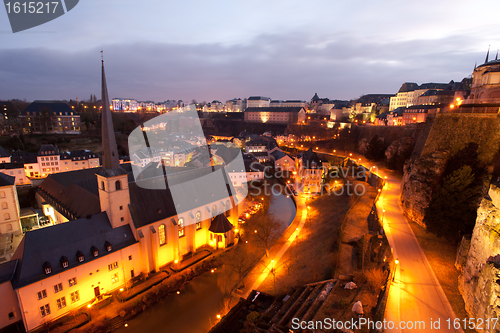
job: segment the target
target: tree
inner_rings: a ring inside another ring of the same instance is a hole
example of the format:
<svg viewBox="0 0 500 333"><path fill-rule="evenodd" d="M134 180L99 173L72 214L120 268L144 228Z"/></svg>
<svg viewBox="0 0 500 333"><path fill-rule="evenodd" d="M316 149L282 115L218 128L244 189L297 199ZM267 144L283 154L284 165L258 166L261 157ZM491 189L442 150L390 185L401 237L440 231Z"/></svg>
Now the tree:
<svg viewBox="0 0 500 333"><path fill-rule="evenodd" d="M381 160L385 155L384 156L385 150L385 146L383 141L378 135L374 135L371 139L368 145L366 154L365 154L368 159L376 161L377 160Z"/></svg>
<svg viewBox="0 0 500 333"><path fill-rule="evenodd" d="M272 244L279 236L279 232L281 225L271 216L263 213L259 213L249 220L250 232L258 242L266 251L266 256L269 256L269 250Z"/></svg>
<svg viewBox="0 0 500 333"><path fill-rule="evenodd" d="M481 186L476 183L474 174L470 166L464 165L459 169L455 170L445 178L441 186L433 193L431 201L425 213L424 221L429 231L439 236L458 242L463 235L471 235L475 224L477 203L478 198L481 194Z"/></svg>
<svg viewBox="0 0 500 333"><path fill-rule="evenodd" d="M235 248L227 252L224 257L224 262L223 273L219 276L218 285L223 292L223 293L230 294L234 289L239 287L240 285L244 287L244 278L252 268L257 258L254 253L248 250L248 246L244 244L238 244Z"/></svg>

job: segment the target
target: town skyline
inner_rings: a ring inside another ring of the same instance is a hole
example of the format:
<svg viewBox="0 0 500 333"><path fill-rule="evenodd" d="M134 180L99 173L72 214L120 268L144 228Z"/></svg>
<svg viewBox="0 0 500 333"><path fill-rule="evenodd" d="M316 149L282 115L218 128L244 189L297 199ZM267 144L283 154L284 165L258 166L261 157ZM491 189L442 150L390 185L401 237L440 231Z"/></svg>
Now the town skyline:
<svg viewBox="0 0 500 333"><path fill-rule="evenodd" d="M430 13L425 5L400 4L396 2L347 4L339 5L321 1L305 4L295 2L285 6L281 3L236 4L221 2L216 5L152 3L119 7L114 1L104 4L88 1L58 19L27 31L11 34L6 14L0 24L2 45L0 70L4 79L0 85L0 99L85 99L91 94L99 94L97 63L100 59L98 51L103 50L111 87L110 96L159 101L171 99L210 101L261 95L283 100L290 99L306 100L315 93L333 99L351 100L368 93L396 93L402 82L440 82L459 81L471 75L475 63L483 64L487 49L491 45L490 60L500 46L495 35L494 10L479 13L469 3L443 2ZM148 17L146 23L139 17ZM332 13L325 17L321 13Z"/></svg>

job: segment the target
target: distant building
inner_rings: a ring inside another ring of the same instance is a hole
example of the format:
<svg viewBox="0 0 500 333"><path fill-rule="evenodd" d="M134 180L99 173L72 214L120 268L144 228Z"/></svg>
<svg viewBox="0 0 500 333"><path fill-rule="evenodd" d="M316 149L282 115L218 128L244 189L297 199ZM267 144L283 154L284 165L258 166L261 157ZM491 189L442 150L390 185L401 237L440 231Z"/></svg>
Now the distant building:
<svg viewBox="0 0 500 333"><path fill-rule="evenodd" d="M0 163L0 173L5 174L11 176L15 178L15 181L14 181L16 185L24 185L29 184L31 183L30 179L26 177L25 168L24 164L22 163L10 162L12 163Z"/></svg>
<svg viewBox="0 0 500 333"><path fill-rule="evenodd" d="M95 154L90 151L84 150L77 150L75 151L65 152L60 155L60 167L61 171L70 171L86 169L91 168L95 168L100 166L99 156Z"/></svg>
<svg viewBox="0 0 500 333"><path fill-rule="evenodd" d="M54 101L33 101L19 116L19 120L24 133L29 133L46 134L50 133L57 134L80 134L81 132L80 117L67 103Z"/></svg>
<svg viewBox="0 0 500 333"><path fill-rule="evenodd" d="M305 121L305 115L306 113L304 107L248 107L245 111L244 118L245 122L273 123L274 124L296 124Z"/></svg>
<svg viewBox="0 0 500 333"><path fill-rule="evenodd" d="M456 88L453 81L449 83L426 83L419 85L416 83L410 82L406 82L402 85L397 94L390 99L389 111L392 111L400 107L408 107L413 105L417 105L419 97L425 93L429 90L455 90Z"/></svg>
<svg viewBox="0 0 500 333"><path fill-rule="evenodd" d="M0 235L5 234L22 234L22 229L20 221L20 210L17 193L15 182L15 177L1 173L0 174L0 205L1 209L0 216Z"/></svg>
<svg viewBox="0 0 500 333"><path fill-rule="evenodd" d="M260 96L252 96L247 99L247 108L253 108L266 107L270 107L271 98Z"/></svg>
<svg viewBox="0 0 500 333"><path fill-rule="evenodd" d="M291 172L295 171L295 159L278 148L277 150L272 151L270 154L271 159L274 161L275 170L278 171L284 171Z"/></svg>
<svg viewBox="0 0 500 333"><path fill-rule="evenodd" d="M234 99L226 101L226 111L229 112L243 112L245 109L247 105L247 101L239 98L234 98Z"/></svg>
<svg viewBox="0 0 500 333"><path fill-rule="evenodd" d="M213 100L212 102L208 103L203 106L203 112L223 112L224 110L224 104L217 100Z"/></svg>
<svg viewBox="0 0 500 333"><path fill-rule="evenodd" d="M112 101L112 109L113 111L132 112L136 112L138 109L138 104L137 100L133 99L119 98L114 98Z"/></svg>
<svg viewBox="0 0 500 333"><path fill-rule="evenodd" d="M301 190L305 193L317 193L321 192L322 188L324 170L325 162L321 161L316 153L310 149L306 151L299 154L295 160L297 173L297 178L300 183Z"/></svg>
<svg viewBox="0 0 500 333"><path fill-rule="evenodd" d="M282 104L283 107L301 107L305 108L307 104L306 101L298 100L285 100Z"/></svg>

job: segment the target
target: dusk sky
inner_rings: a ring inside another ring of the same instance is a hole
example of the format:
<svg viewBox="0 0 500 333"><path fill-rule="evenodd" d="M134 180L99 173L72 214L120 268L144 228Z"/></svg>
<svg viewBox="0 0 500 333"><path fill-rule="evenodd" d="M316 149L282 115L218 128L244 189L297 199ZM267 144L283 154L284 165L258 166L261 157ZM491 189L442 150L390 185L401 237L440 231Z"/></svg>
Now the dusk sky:
<svg viewBox="0 0 500 333"><path fill-rule="evenodd" d="M75 8L61 17L35 28L13 34L5 10L0 10L0 99L88 99L91 93L100 97L100 49L104 51L109 96L159 101L170 99L209 101L262 95L277 99L310 99L316 91L319 96L334 99L352 99L368 93L396 93L403 82L441 82L458 81L471 74L475 63L482 64L491 43L490 59L494 58L500 45L500 2L442 1L341 1L323 0L301 1L294 0L280 1L259 0L245 1L175 1L81 0Z"/></svg>

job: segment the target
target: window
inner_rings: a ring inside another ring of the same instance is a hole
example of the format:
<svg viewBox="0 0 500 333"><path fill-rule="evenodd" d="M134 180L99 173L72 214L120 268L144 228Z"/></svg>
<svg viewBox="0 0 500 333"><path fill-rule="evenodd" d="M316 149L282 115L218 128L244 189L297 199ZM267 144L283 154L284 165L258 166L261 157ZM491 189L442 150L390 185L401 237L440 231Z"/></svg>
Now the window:
<svg viewBox="0 0 500 333"><path fill-rule="evenodd" d="M40 307L40 312L42 317L44 317L50 314L50 305L48 304L45 305Z"/></svg>
<svg viewBox="0 0 500 333"><path fill-rule="evenodd" d="M124 217L122 217L121 216L120 221L124 221Z"/></svg>
<svg viewBox="0 0 500 333"><path fill-rule="evenodd" d="M231 205L229 200L227 200L225 205L226 213L226 217L229 217L230 215L230 213Z"/></svg>
<svg viewBox="0 0 500 333"><path fill-rule="evenodd" d="M166 238L165 229L165 225L163 224L162 223L159 227L159 241L160 245L162 245L166 244Z"/></svg>
<svg viewBox="0 0 500 333"><path fill-rule="evenodd" d="M75 291L70 294L72 303L74 303L80 300L79 291Z"/></svg>
<svg viewBox="0 0 500 333"><path fill-rule="evenodd" d="M69 282L69 286L71 287L77 284L77 282L76 277L72 278L67 281Z"/></svg>
<svg viewBox="0 0 500 333"><path fill-rule="evenodd" d="M54 292L57 293L60 291L64 290L63 289L62 283L61 283L54 285Z"/></svg>
<svg viewBox="0 0 500 333"><path fill-rule="evenodd" d="M123 206L119 206L119 210L123 210Z"/></svg>
<svg viewBox="0 0 500 333"><path fill-rule="evenodd" d="M217 214L217 209L216 205L213 205L212 210L212 217L215 217Z"/></svg>
<svg viewBox="0 0 500 333"><path fill-rule="evenodd" d="M131 270L130 272L131 278L134 278L135 276L134 270Z"/></svg>
<svg viewBox="0 0 500 333"><path fill-rule="evenodd" d="M10 214L8 213L4 213L4 218L5 220L9 220L10 218Z"/></svg>
<svg viewBox="0 0 500 333"><path fill-rule="evenodd" d="M114 284L118 282L119 282L119 280L118 273L116 273L112 275L111 280L112 284Z"/></svg>
<svg viewBox="0 0 500 333"><path fill-rule="evenodd" d="M196 226L196 230L200 230L202 228L201 221L201 212L199 211L197 211L195 216Z"/></svg>
<svg viewBox="0 0 500 333"><path fill-rule="evenodd" d="M65 297L63 297L61 298L56 300L57 306L58 309L62 309L62 308L66 307L66 302Z"/></svg>
<svg viewBox="0 0 500 333"><path fill-rule="evenodd" d="M121 190L121 183L118 179L115 183L115 186L116 190Z"/></svg>
<svg viewBox="0 0 500 333"><path fill-rule="evenodd" d="M9 320L16 318L15 317L15 313L14 312L10 312L8 315Z"/></svg>
<svg viewBox="0 0 500 333"><path fill-rule="evenodd" d="M111 271L117 268L118 268L118 263L116 262L113 263L108 265L108 270Z"/></svg>
<svg viewBox="0 0 500 333"><path fill-rule="evenodd" d="M132 259L132 255L128 255L130 256L128 258L130 262Z"/></svg>
<svg viewBox="0 0 500 333"><path fill-rule="evenodd" d="M47 294L45 289L41 291L40 290L37 294L38 298L38 300L40 300L47 297Z"/></svg>
<svg viewBox="0 0 500 333"><path fill-rule="evenodd" d="M181 237L185 236L184 222L182 217L178 221L178 231L179 237Z"/></svg>
<svg viewBox="0 0 500 333"><path fill-rule="evenodd" d="M101 190L105 190L105 185L104 181L101 181Z"/></svg>

